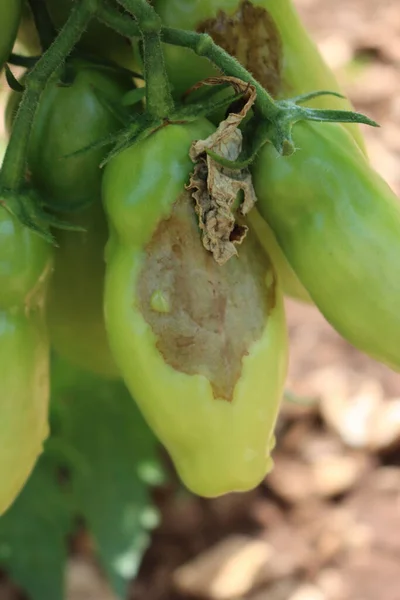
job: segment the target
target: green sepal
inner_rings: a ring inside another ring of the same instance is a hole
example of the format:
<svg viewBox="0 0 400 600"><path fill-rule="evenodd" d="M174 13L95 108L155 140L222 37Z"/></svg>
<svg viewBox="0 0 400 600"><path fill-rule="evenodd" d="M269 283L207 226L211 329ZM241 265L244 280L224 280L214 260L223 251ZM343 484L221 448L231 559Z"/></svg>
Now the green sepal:
<svg viewBox="0 0 400 600"><path fill-rule="evenodd" d="M107 111L114 116L117 121L122 125L120 126L126 126L129 121L131 117L131 113L127 109L121 102L117 103L112 101L100 90L94 87L93 88L94 94L98 100Z"/></svg>
<svg viewBox="0 0 400 600"><path fill-rule="evenodd" d="M23 93L25 90L25 86L20 83L16 78L7 64L5 64L5 73L7 82L9 86L12 90L16 92Z"/></svg>
<svg viewBox="0 0 400 600"><path fill-rule="evenodd" d="M313 92L292 99L277 101L278 113L272 122L262 121L257 114L257 120L258 130L251 122L245 127L245 134L248 126L254 138L251 152L245 149L236 161L230 161L224 158L210 150L205 150L218 164L231 169L240 169L248 166L254 159L257 153L265 143L270 142L281 156L288 156L297 151L292 138L292 129L297 122L306 121L347 123L360 123L375 127L380 127L377 123L363 114L351 111L341 110L316 109L299 106L298 104L322 94L333 94L329 92Z"/></svg>
<svg viewBox="0 0 400 600"><path fill-rule="evenodd" d="M214 93L205 101L179 105L169 119L172 123L173 121L182 122L187 122L194 121L202 117L206 117L210 114L226 108L227 109L235 102L243 97L244 93L239 93L217 101L215 101L215 97L218 97L219 93Z"/></svg>
<svg viewBox="0 0 400 600"><path fill-rule="evenodd" d="M169 125L187 123L197 121L200 117L205 117L212 112L228 107L234 102L241 98L244 94L240 93L223 99L216 102L212 99L206 102L201 102L185 105L179 105L173 112L167 120L155 119L145 113L135 117L129 126L110 138L100 141L94 145L78 151L73 155L76 155L83 151L87 151L93 147L103 146L109 143L115 142L113 148L100 164L100 168L104 167L109 161L121 152L143 140L161 127Z"/></svg>
<svg viewBox="0 0 400 600"><path fill-rule="evenodd" d="M368 125L374 127L381 127L378 123L361 113L350 111L340 110L318 109L303 108L304 114L304 118L298 120L305 120L321 122L355 123Z"/></svg>
<svg viewBox="0 0 400 600"><path fill-rule="evenodd" d="M145 86L140 88L136 88L131 90L124 95L122 99L121 104L126 107L135 105L142 101L145 98L146 90Z"/></svg>
<svg viewBox="0 0 400 600"><path fill-rule="evenodd" d="M337 97L343 99L347 99L344 95L340 93L328 90L315 91L299 95L291 98L290 101L296 104L303 104L308 101L318 97L326 95L331 96Z"/></svg>
<svg viewBox="0 0 400 600"><path fill-rule="evenodd" d="M16 66L25 67L23 68L29 69L33 68L41 57L39 56L23 56L18 54L12 53L9 58L8 61L9 64Z"/></svg>
<svg viewBox="0 0 400 600"><path fill-rule="evenodd" d="M114 136L116 142L112 149L103 160L100 164L100 168L102 168L113 158L126 149L144 139L150 135L166 123L162 120L155 120L146 113L137 116L131 124L126 129Z"/></svg>
<svg viewBox="0 0 400 600"><path fill-rule="evenodd" d="M61 219L45 210L45 204L35 191L27 188L19 192L5 191L3 190L1 194L3 207L11 213L22 225L27 227L51 244L57 246L56 240L52 234L50 228L60 229L81 232L85 231L85 229L69 222Z"/></svg>

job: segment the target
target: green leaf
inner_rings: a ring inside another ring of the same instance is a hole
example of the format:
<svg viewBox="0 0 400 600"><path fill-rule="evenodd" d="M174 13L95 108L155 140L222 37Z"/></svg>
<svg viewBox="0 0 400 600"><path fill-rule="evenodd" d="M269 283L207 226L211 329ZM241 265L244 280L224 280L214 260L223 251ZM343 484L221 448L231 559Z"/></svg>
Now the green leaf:
<svg viewBox="0 0 400 600"><path fill-rule="evenodd" d="M28 592L31 600L61 600L63 595L67 537L71 531L76 515L83 516L96 544L99 558L116 593L125 598L129 580L135 575L149 540L149 530L157 524L158 514L149 497L149 486L160 483L163 477L157 456L157 441L147 426L123 384L118 381L105 381L71 367L59 359L53 359L52 364L52 387L51 436L46 445L45 452L28 482L14 504L0 520L0 566L8 572L12 579ZM58 475L61 466L68 469L68 489L60 484Z"/></svg>
<svg viewBox="0 0 400 600"><path fill-rule="evenodd" d="M14 581L29 593L31 600L54 600L63 598L64 582L64 569L67 551L66 546L66 537L71 530L73 521L72 511L68 502L68 497L63 491L57 481L53 462L43 455L23 490L13 505L0 520L0 564L9 574Z"/></svg>
<svg viewBox="0 0 400 600"><path fill-rule="evenodd" d="M125 598L129 580L136 575L143 554L149 542L148 531L157 524L158 514L150 499L148 485L160 483L162 476L156 453L157 441L145 423L124 385L117 381L109 382L87 377L69 400L64 413L64 437L79 458L75 464L79 466L71 475L72 491L77 508L84 517L96 544L98 555L113 588L118 595Z"/></svg>

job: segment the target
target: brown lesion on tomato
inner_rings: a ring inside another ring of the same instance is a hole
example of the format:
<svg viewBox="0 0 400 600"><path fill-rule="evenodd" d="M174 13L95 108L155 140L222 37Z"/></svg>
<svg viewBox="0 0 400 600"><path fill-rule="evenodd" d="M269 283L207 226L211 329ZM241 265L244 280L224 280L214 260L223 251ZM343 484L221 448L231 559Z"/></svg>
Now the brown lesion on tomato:
<svg viewBox="0 0 400 600"><path fill-rule="evenodd" d="M200 33L208 33L218 45L225 49L228 53L237 58L245 68L251 72L260 84L274 96L278 96L282 85L281 77L282 67L282 46L280 36L276 26L272 18L264 8L255 6L247 0L243 0L240 4L236 12L230 15L220 10L215 18L208 19L199 24L196 30Z"/></svg>
<svg viewBox="0 0 400 600"><path fill-rule="evenodd" d="M176 201L170 218L161 222L146 250L146 255L138 285L139 309L157 337L157 346L167 363L177 370L191 375L202 374L210 381L215 398L232 401L235 386L241 375L243 358L248 354L253 343L260 339L265 328L269 313L275 304L275 277L272 267L268 267L268 259L254 235L249 234L241 245L238 257L234 257L222 266L217 264L210 253L205 250L201 242L192 200L187 191ZM151 299L160 294L165 299L168 310L157 310Z"/></svg>

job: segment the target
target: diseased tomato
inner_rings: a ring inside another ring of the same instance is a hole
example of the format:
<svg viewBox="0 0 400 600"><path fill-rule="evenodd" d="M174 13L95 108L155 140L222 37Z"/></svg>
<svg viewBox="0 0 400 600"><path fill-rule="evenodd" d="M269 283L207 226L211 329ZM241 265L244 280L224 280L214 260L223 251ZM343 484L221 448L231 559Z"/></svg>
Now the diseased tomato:
<svg viewBox="0 0 400 600"><path fill-rule="evenodd" d="M215 496L233 491L244 491L256 486L272 467L270 452L274 443L273 431L282 394L287 362L287 338L281 291L272 266L255 236L250 233L240 247L239 257L232 258L220 267L201 243L192 199L185 187L193 166L188 155L191 142L208 136L214 129L208 121L201 120L187 125L169 125L113 158L106 167L103 182L103 197L111 234L106 253L105 316L110 345L125 382L148 422L169 452L183 481L189 489L202 496Z"/></svg>

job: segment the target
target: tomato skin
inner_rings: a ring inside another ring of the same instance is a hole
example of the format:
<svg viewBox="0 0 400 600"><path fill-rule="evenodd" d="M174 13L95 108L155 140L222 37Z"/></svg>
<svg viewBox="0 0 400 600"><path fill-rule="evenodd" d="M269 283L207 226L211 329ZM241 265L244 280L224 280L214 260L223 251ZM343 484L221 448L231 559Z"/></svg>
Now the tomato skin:
<svg viewBox="0 0 400 600"><path fill-rule="evenodd" d="M217 496L234 490L243 491L256 486L272 466L270 454L274 441L273 432L287 366L287 338L282 296L273 271L255 237L248 236L241 247L241 254L222 267L217 265L201 244L195 219L193 204L184 187L193 168L188 156L191 141L209 136L213 129L209 122L203 120L187 125L169 125L114 158L106 167L103 182L103 198L111 233L106 253L105 316L111 348L126 384L148 422L169 452L185 485L194 492L205 497ZM235 334L242 321L262 308L262 323L254 341L247 347L235 380L235 341L227 344L223 353L215 357L217 364L214 376L213 345L210 341ZM235 302L242 293L249 302L245 310L235 313ZM223 384L217 392L216 387L225 376L232 389L228 400ZM233 312L237 316L231 331L225 319ZM261 303L250 291L254 288Z"/></svg>
<svg viewBox="0 0 400 600"><path fill-rule="evenodd" d="M34 233L21 225L4 209L0 209L0 483L0 515L7 509L21 490L42 450L42 445L48 434L49 366L49 345L45 327L44 308L47 283L51 268L51 246Z"/></svg>
<svg viewBox="0 0 400 600"><path fill-rule="evenodd" d="M253 208L247 216L247 223L255 233L275 267L279 275L281 285L285 295L298 301L305 303L311 304L312 302L310 295L300 281L292 267L288 261L277 240L274 232L267 222L261 215L257 207Z"/></svg>
<svg viewBox="0 0 400 600"><path fill-rule="evenodd" d="M388 186L370 166L346 130L338 124L316 124L305 122L296 124L293 133L294 143L299 150L289 157L279 157L271 145L264 145L253 167L254 183L259 200L258 209L271 225L288 260L320 311L339 333L359 349L396 370L400 370L400 324L398 308L400 304L400 205L398 199Z"/></svg>
<svg viewBox="0 0 400 600"><path fill-rule="evenodd" d="M0 72L4 64L8 59L13 47L14 42L16 37L19 23L21 18L22 8L22 0L3 0L0 4Z"/></svg>
<svg viewBox="0 0 400 600"><path fill-rule="evenodd" d="M28 164L33 183L54 209L70 209L78 211L70 214L62 214L62 218L77 226L85 228L85 232L59 230L53 231L58 247L54 251L55 271L50 284L47 314L50 336L55 349L64 358L83 369L90 370L107 377L117 377L118 373L107 342L103 319L102 296L104 276L104 248L108 235L107 226L101 202L101 184L102 172L98 165L105 156L105 148L94 149L75 157L67 157L70 153L116 132L122 126L117 118L97 96L99 90L116 108L122 97L132 86L130 78L117 72L101 69L81 61L75 61L70 64L76 74L70 87L60 86L56 78L49 83L44 92L35 118L29 148ZM14 93L10 101L7 119L9 128L21 95Z"/></svg>

